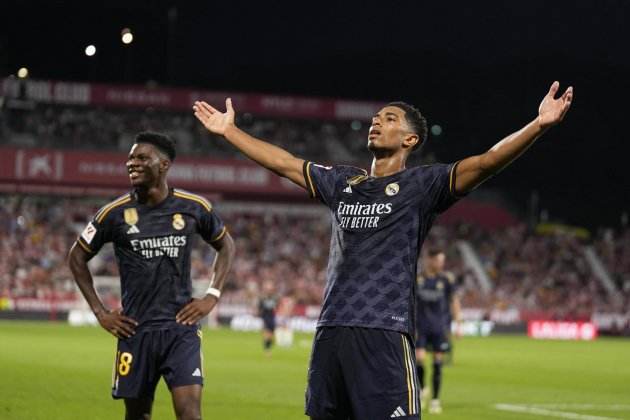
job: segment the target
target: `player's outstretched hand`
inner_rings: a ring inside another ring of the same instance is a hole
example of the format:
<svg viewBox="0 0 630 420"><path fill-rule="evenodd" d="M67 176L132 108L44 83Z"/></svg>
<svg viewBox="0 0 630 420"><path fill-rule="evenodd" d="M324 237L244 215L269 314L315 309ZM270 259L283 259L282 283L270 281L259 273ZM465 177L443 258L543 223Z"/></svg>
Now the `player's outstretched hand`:
<svg viewBox="0 0 630 420"><path fill-rule="evenodd" d="M555 81L551 86L549 91L542 101L539 107L539 114L538 119L542 128L547 128L552 126L561 122L571 105L573 97L573 87L570 86L557 100L555 97L559 88L559 82Z"/></svg>
<svg viewBox="0 0 630 420"><path fill-rule="evenodd" d="M208 104L204 101L196 101L193 106L194 116L211 132L220 135L224 135L228 126L234 125L235 113L232 104L231 98L226 98L226 112L221 112Z"/></svg>
<svg viewBox="0 0 630 420"><path fill-rule="evenodd" d="M181 309L176 316L176 321L181 324L186 325L194 325L205 316L210 313L218 301L216 297L209 295L202 299L194 299Z"/></svg>
<svg viewBox="0 0 630 420"><path fill-rule="evenodd" d="M121 314L122 310L118 309L119 310L104 312L98 315L97 318L102 328L104 329L119 339L132 337L135 333L135 327L139 324L134 320Z"/></svg>

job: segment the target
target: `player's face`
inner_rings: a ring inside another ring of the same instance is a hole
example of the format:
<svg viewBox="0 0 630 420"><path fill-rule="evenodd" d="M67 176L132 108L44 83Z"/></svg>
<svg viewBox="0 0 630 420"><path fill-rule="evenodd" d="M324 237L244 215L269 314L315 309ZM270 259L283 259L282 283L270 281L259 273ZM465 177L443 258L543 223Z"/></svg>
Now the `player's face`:
<svg viewBox="0 0 630 420"><path fill-rule="evenodd" d="M132 186L137 187L139 186L150 187L157 184L163 164L161 156L151 144L141 143L135 143L132 147L126 164L130 180Z"/></svg>
<svg viewBox="0 0 630 420"><path fill-rule="evenodd" d="M438 272L438 273L443 271L445 264L445 255L444 253L440 253L438 254L433 256L429 256L427 257L427 261L428 269L434 272Z"/></svg>
<svg viewBox="0 0 630 420"><path fill-rule="evenodd" d="M266 294L271 294L273 291L274 286L272 282L271 282L268 281L263 283L263 292Z"/></svg>
<svg viewBox="0 0 630 420"><path fill-rule="evenodd" d="M405 117L405 111L395 106L387 106L379 111L372 119L372 124L370 127L368 137L368 149L373 152L379 152L386 151L395 152L401 148L410 141L410 137L418 138L411 133Z"/></svg>

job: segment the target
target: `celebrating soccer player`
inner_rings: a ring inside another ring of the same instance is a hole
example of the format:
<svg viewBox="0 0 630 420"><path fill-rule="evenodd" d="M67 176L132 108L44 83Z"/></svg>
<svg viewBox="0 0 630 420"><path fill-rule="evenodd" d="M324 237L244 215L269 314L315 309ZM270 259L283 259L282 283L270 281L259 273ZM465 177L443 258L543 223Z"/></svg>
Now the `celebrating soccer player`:
<svg viewBox="0 0 630 420"><path fill-rule="evenodd" d="M416 357L418 378L420 383L421 395L427 396L424 378L424 362L428 344L433 354L432 387L432 397L428 412L436 414L442 411L439 396L441 384L443 356L444 352L448 351L449 343L448 339L450 327L451 315L458 321L459 317L459 305L455 293L455 277L450 273L444 271L445 253L438 249L430 249L426 254L422 272L417 278L416 305Z"/></svg>
<svg viewBox="0 0 630 420"><path fill-rule="evenodd" d="M556 100L559 83L554 82L539 107L538 116L521 129L502 140L485 153L463 159L455 163L405 168L406 159L427 137L427 122L417 109L403 102L390 103L375 114L369 131L367 147L374 154L370 172L350 166L324 166L300 159L280 148L250 136L235 125L235 112L230 99L226 99L226 112L221 112L205 102L194 102L194 114L210 132L221 135L250 159L297 184L330 208L333 224L325 296L311 355L306 396L306 414L315 419L350 419L370 420L392 418L418 419L420 410L413 346L416 273L419 250L435 217L461 197L501 170L524 152L548 129L562 120L571 105L573 91L571 87Z"/></svg>
<svg viewBox="0 0 630 420"><path fill-rule="evenodd" d="M70 250L69 264L79 287L101 326L118 339L112 395L116 399L124 398L127 420L150 419L155 389L160 377L164 378L171 392L177 420L201 419L201 389L203 382L201 334L197 323L213 309L217 302L234 256L234 243L225 226L208 201L197 195L167 187L167 173L176 155L173 141L165 135L145 132L137 135L126 164L133 191L104 206L87 226ZM121 277L122 311L107 309L96 293L87 263L106 242L113 242ZM197 233L217 251L212 280L205 297L193 300L190 273L192 239Z"/></svg>

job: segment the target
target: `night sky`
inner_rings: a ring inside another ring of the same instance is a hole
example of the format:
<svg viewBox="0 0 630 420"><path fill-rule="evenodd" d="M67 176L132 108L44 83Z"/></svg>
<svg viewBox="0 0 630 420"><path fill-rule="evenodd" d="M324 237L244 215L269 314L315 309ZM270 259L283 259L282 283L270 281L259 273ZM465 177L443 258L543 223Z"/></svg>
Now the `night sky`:
<svg viewBox="0 0 630 420"><path fill-rule="evenodd" d="M500 188L522 209L535 189L553 220L588 226L618 225L622 212L630 210L630 179L626 163L630 148L625 133L627 122L627 98L630 91L630 2L621 0L535 1L520 2L474 2L452 1L430 2L255 2L225 1L221 2L109 1L100 6L86 3L3 1L0 31L0 76L14 73L22 66L28 67L32 78L138 83L152 80L164 85L195 86L211 89L296 94L389 101L399 99L415 103L433 124L441 124L444 134L431 139L425 151L435 153L441 161L452 161L482 151L535 117L539 103L553 80L559 80L563 91L570 83L575 89L574 104L563 124L553 129L520 160L482 188ZM136 37L130 47L120 44L120 30L129 26ZM82 54L87 44L97 45L97 55L91 59Z"/></svg>

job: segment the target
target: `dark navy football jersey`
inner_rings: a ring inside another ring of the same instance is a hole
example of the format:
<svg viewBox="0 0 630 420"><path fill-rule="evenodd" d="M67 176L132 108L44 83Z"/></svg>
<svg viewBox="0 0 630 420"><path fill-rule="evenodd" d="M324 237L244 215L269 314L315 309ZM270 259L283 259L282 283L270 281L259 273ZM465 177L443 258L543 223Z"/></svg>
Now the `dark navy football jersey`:
<svg viewBox="0 0 630 420"><path fill-rule="evenodd" d="M430 334L443 333L447 332L450 327L450 306L455 289L455 285L454 278L446 273L442 273L432 277L427 277L420 274L417 278L417 289L416 293L417 313L417 330L419 334Z"/></svg>
<svg viewBox="0 0 630 420"><path fill-rule="evenodd" d="M127 194L103 207L85 229L76 242L89 254L96 254L105 243L112 241L120 273L123 314L139 321L140 327L153 328L174 322L176 313L192 299L192 285L190 277L192 238L198 234L209 244L225 236L226 228L207 200L200 196L173 188L166 199L153 207L138 203L133 193Z"/></svg>
<svg viewBox="0 0 630 420"><path fill-rule="evenodd" d="M260 316L264 318L265 317L275 317L275 310L277 306L278 301L277 297L273 296L268 296L260 299L258 307Z"/></svg>
<svg viewBox="0 0 630 420"><path fill-rule="evenodd" d="M304 174L311 196L318 198L330 208L332 217L332 232L324 302L318 326L354 326L394 330L413 335L415 320L414 312L417 257L422 244L436 216L455 202L454 187L455 164L437 164L410 168L386 177L371 177L362 169L346 166L327 167L308 162L304 163Z"/></svg>

